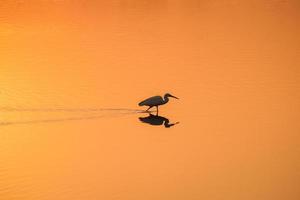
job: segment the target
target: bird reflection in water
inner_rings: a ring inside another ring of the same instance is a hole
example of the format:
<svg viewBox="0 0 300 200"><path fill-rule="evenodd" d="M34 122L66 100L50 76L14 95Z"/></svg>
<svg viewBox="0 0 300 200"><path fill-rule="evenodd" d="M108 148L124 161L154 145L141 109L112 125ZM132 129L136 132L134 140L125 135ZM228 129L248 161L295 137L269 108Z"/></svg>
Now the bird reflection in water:
<svg viewBox="0 0 300 200"><path fill-rule="evenodd" d="M174 123L170 123L168 118L163 117L158 115L154 115L150 113L149 116L145 117L139 117L139 120L144 123L151 124L149 125L158 126L163 125L166 127L164 128L169 128L179 123L179 122Z"/></svg>

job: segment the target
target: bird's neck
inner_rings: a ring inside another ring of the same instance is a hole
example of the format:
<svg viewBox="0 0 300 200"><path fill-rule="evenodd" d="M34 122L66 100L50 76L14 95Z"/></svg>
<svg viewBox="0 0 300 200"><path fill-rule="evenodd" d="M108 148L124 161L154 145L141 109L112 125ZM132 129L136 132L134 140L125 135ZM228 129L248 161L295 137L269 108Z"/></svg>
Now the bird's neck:
<svg viewBox="0 0 300 200"><path fill-rule="evenodd" d="M164 103L167 103L169 100L168 96L164 96Z"/></svg>
<svg viewBox="0 0 300 200"><path fill-rule="evenodd" d="M165 119L164 125L167 129L168 128L174 125L175 124L170 124L168 119Z"/></svg>

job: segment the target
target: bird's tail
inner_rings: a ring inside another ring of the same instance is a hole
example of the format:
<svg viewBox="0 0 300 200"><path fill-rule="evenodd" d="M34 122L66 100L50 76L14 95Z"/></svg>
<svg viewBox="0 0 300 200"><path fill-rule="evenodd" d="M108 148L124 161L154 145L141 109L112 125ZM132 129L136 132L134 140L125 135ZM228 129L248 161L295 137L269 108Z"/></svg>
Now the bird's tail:
<svg viewBox="0 0 300 200"><path fill-rule="evenodd" d="M137 105L142 106L146 105L144 103L146 102L143 101L141 102Z"/></svg>

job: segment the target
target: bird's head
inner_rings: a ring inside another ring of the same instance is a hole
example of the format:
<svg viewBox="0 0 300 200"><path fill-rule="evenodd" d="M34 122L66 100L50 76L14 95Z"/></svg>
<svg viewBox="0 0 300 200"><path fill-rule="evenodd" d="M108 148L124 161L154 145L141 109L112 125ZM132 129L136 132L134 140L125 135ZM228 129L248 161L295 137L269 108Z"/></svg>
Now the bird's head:
<svg viewBox="0 0 300 200"><path fill-rule="evenodd" d="M168 93L167 94L166 92L165 97L171 97L177 99L180 99Z"/></svg>

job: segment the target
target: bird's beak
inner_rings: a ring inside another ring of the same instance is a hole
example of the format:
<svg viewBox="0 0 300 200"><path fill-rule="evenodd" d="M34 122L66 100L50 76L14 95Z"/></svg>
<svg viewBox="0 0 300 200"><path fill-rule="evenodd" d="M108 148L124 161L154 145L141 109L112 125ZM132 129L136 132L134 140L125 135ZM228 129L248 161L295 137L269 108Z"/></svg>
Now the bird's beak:
<svg viewBox="0 0 300 200"><path fill-rule="evenodd" d="M176 99L180 99L172 95L169 96L172 97Z"/></svg>

